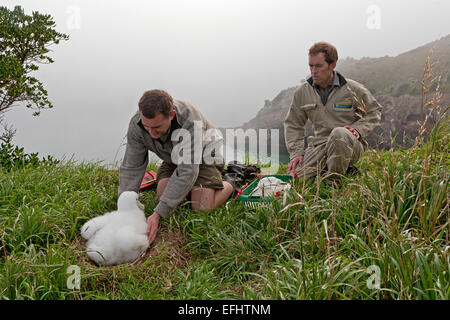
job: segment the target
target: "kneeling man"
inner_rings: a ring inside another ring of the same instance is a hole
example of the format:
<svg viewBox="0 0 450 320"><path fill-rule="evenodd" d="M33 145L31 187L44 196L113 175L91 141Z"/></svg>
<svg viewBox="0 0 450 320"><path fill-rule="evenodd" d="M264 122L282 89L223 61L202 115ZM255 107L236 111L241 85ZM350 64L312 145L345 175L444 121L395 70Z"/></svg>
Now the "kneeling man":
<svg viewBox="0 0 450 320"><path fill-rule="evenodd" d="M290 161L287 172L296 172L300 178L310 178L325 172L332 182L338 180L339 176L346 173L349 167L358 161L366 149L368 145L365 139L372 130L380 123L382 107L363 85L353 80L344 78L344 76L334 70L338 59L337 49L327 42L320 42L313 45L309 50L309 66L312 76L295 92L293 100L284 122L286 146L290 155ZM308 137L306 149L304 144L305 124L309 118L314 127L314 136Z"/></svg>
<svg viewBox="0 0 450 320"><path fill-rule="evenodd" d="M131 119L128 129L126 151L120 170L118 195L125 191L138 191L148 163L148 150L152 151L163 161L157 173L157 194L159 198L159 202L153 213L147 220L149 241L151 242L155 239L160 217L164 217L168 214L190 194L193 209L205 211L216 208L226 202L233 190L233 186L228 182L222 181L223 157L216 152L217 148L210 145L218 142L211 135L205 133L214 129L211 123L190 103L173 99L168 93L162 90L151 90L144 93L139 102L139 110ZM203 161L203 153L205 149L212 151L214 162L208 164Z"/></svg>

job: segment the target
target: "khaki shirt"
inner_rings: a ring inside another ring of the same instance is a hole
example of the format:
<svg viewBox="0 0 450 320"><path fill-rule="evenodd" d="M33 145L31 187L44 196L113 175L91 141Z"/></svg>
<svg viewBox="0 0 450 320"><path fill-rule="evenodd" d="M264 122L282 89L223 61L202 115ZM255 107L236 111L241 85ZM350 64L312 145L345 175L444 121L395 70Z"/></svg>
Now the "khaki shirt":
<svg viewBox="0 0 450 320"><path fill-rule="evenodd" d="M349 125L359 132L361 141L366 148L368 143L364 140L372 130L380 123L382 107L373 96L362 84L350 79L346 79L337 71L341 87L335 87L331 92L325 105L323 104L319 95L314 88L312 78L310 78L295 92L293 100L284 122L285 138L287 149L290 155L291 160L296 157L304 155L305 151L304 139L306 122L309 118L314 127L314 137L308 138L308 142L313 146L326 142L331 132L334 128Z"/></svg>

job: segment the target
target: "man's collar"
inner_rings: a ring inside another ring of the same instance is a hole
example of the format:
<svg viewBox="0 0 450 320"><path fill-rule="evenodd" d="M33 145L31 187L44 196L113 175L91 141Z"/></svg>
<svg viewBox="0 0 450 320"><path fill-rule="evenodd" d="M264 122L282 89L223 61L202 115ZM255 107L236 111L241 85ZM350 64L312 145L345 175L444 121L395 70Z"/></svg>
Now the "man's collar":
<svg viewBox="0 0 450 320"><path fill-rule="evenodd" d="M332 86L336 86L340 87L341 86L340 83L339 78L336 71L333 71L334 73L333 79Z"/></svg>
<svg viewBox="0 0 450 320"><path fill-rule="evenodd" d="M338 72L334 70L334 74L333 81L331 85L340 87L346 84L347 82L345 78ZM310 76L307 80L308 83L313 87L315 87L316 86L313 81L312 77Z"/></svg>
<svg viewBox="0 0 450 320"><path fill-rule="evenodd" d="M171 124L167 132L162 136L159 138L165 142L171 137L172 131L173 133L176 129L181 128L181 126L178 121L177 116L177 114L176 113L174 117L171 121Z"/></svg>

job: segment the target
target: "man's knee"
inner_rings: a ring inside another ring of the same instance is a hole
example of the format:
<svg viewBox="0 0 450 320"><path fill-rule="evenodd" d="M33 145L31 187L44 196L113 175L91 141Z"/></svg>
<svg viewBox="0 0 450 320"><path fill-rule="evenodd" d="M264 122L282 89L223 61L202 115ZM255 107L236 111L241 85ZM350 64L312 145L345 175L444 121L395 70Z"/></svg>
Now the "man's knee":
<svg viewBox="0 0 450 320"><path fill-rule="evenodd" d="M191 191L191 205L193 210L197 210L206 212L212 209L214 209L214 196L215 190L213 189L194 186L192 190Z"/></svg>
<svg viewBox="0 0 450 320"><path fill-rule="evenodd" d="M171 178L164 178L160 180L157 185L157 196L159 199L163 193L170 179Z"/></svg>
<svg viewBox="0 0 450 320"><path fill-rule="evenodd" d="M356 147L360 144L349 130L343 127L337 127L333 129L328 138L327 145L327 152L328 156L335 153L351 155Z"/></svg>
<svg viewBox="0 0 450 320"><path fill-rule="evenodd" d="M192 210L202 211L203 212L207 212L214 208L212 208L205 206L205 204L198 202L194 202L194 200L191 204Z"/></svg>
<svg viewBox="0 0 450 320"><path fill-rule="evenodd" d="M349 130L343 127L335 127L331 132L330 137L329 135L329 140L334 139L334 140L339 139L344 139L351 138L353 135Z"/></svg>
<svg viewBox="0 0 450 320"><path fill-rule="evenodd" d="M337 127L332 130L327 143L327 166L329 172L336 172L341 174L345 173L349 165L351 165L358 161L363 152L363 146L353 135L349 130L343 127Z"/></svg>

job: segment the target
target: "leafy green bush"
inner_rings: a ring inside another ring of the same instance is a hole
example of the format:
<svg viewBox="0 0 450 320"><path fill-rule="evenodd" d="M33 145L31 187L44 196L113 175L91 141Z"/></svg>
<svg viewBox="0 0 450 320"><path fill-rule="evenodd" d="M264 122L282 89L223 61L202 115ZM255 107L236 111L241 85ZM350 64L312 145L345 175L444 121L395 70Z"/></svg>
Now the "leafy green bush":
<svg viewBox="0 0 450 320"><path fill-rule="evenodd" d="M26 165L37 166L41 164L44 165L51 165L60 163L60 161L56 159L51 156L47 156L47 158L42 158L42 160L39 160L38 153L34 153L28 154L24 152L24 147L20 148L9 143L8 144L2 143L0 147L0 167L5 169L9 172L14 168L26 166Z"/></svg>

